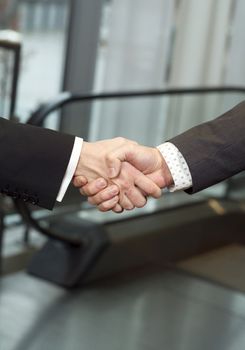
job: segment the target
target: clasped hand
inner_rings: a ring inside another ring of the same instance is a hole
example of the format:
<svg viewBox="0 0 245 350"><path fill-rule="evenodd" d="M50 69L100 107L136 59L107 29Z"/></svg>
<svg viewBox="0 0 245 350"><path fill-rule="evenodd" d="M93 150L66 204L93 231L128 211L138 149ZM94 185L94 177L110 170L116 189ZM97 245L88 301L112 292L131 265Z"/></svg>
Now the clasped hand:
<svg viewBox="0 0 245 350"><path fill-rule="evenodd" d="M84 142L80 157L73 181L74 186L79 188L82 195L88 196L88 201L92 204L97 206L99 210L104 211L112 210L115 212L121 212L124 210L131 210L136 207L138 208L142 207L146 204L148 195L158 199L161 195L161 189L172 184L172 179L171 174L161 154L157 148L146 147L138 144L136 142L119 137L109 140L105 140L92 143Z"/></svg>

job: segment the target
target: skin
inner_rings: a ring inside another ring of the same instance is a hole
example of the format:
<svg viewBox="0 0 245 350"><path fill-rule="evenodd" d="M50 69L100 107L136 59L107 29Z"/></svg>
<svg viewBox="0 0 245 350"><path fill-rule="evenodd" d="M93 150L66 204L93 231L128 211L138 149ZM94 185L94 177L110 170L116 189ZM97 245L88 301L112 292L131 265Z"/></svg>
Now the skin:
<svg viewBox="0 0 245 350"><path fill-rule="evenodd" d="M105 211L112 209L116 212L120 212L124 209L131 210L135 207L143 207L146 203L146 196L151 196L158 199L161 195L161 189L164 184L164 179L161 171L151 172L151 169L147 169L146 173L132 165L126 160L122 162L119 160L116 165L113 163L115 150L121 150L138 144L135 142L121 138L117 138L110 140L106 140L93 143L84 142L82 151L74 177L74 186L81 187L80 192L85 195L89 195L89 201L91 204L98 205L100 210ZM99 196L92 197L93 194L96 195L95 189L104 190ZM88 184L93 184L96 179L96 185L91 186ZM85 182L88 186L84 186Z"/></svg>
<svg viewBox="0 0 245 350"><path fill-rule="evenodd" d="M113 210L115 212L122 212L124 209L129 210L135 206L140 208L146 204L146 196L151 196L158 198L159 192L157 196L150 184L146 183L145 176L158 186L160 188L171 186L173 181L170 171L164 159L158 149L139 145L135 142L120 138L120 142L114 145L113 149L107 153L105 158L107 170L108 179L101 177L91 181L85 176L75 176L73 182L75 186L80 188L81 194L88 196L88 200L91 204L96 206L101 211ZM134 182L127 181L131 175ZM134 205L131 207L127 199ZM144 178L140 177L140 173Z"/></svg>

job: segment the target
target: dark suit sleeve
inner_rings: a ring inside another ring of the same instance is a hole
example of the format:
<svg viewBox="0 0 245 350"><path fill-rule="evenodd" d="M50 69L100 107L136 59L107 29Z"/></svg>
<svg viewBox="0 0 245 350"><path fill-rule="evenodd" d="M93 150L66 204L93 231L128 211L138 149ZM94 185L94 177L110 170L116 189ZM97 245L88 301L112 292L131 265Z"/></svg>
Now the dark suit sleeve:
<svg viewBox="0 0 245 350"><path fill-rule="evenodd" d="M193 187L186 192L190 193L194 193L224 180L244 170L245 170L245 101L244 101L218 118L210 122L199 125L176 137L170 140L179 150L183 155L187 162L192 176L193 183Z"/></svg>
<svg viewBox="0 0 245 350"><path fill-rule="evenodd" d="M10 196L16 197L48 209L52 209L55 203L65 172L67 168L74 144L74 136L66 135L50 130L27 125L14 123L0 117L0 192Z"/></svg>

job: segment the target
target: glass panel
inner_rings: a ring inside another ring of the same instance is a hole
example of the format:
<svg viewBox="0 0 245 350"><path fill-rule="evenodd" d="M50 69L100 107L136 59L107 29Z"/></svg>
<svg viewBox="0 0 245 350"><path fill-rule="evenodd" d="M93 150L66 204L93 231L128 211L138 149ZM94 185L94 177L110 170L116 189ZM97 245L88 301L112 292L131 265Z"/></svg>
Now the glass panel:
<svg viewBox="0 0 245 350"><path fill-rule="evenodd" d="M118 99L118 98L99 101L91 103L93 108L100 110L100 117L96 125L97 129L90 130L94 140L123 136L139 142L145 145L155 146L184 131L191 127L203 122L214 119L240 102L244 100L245 93L204 93L202 94L195 94L137 97ZM189 196L183 192L165 195L162 200L149 200L148 206L144 209L137 210L125 215L137 215L149 210L155 210L161 207L176 206L212 196L224 197L227 192L227 182L222 183L193 196ZM229 181L229 193L234 199L238 193L240 197L245 198L245 194L241 189L245 189L244 182L240 180L244 174L239 174L239 180ZM70 198L67 196L66 200L71 203L76 201L79 206L81 203L81 198L77 192L74 197ZM113 214L102 214L103 220L114 217ZM101 214L96 213L95 216L101 217ZM82 120L82 115L76 116ZM79 136L79 129L76 134Z"/></svg>
<svg viewBox="0 0 245 350"><path fill-rule="evenodd" d="M137 0L133 1L129 0L109 0L105 1L102 16L100 35L97 58L97 67L95 77L94 90L112 91L116 90L163 87L168 80L168 76L171 60L172 49L175 26L175 10L176 0Z"/></svg>
<svg viewBox="0 0 245 350"><path fill-rule="evenodd" d="M154 145L200 123L210 120L228 110L244 99L244 94L234 93L205 93L199 94L167 95L163 96L115 99L99 101L93 103L94 117L94 123L91 124L90 135L91 140L95 140L121 136L132 139L147 145Z"/></svg>
<svg viewBox="0 0 245 350"><path fill-rule="evenodd" d="M13 75L12 73L14 69L14 64L16 57L16 51L14 50L3 47L2 48L0 43L0 116L3 117L9 117L10 115L10 102L11 98L10 98L12 90L12 85ZM2 39L0 34L0 42L4 42L4 39Z"/></svg>
<svg viewBox="0 0 245 350"><path fill-rule="evenodd" d="M21 66L21 70L18 93L18 97L17 114L22 120L26 120L30 113L36 106L40 102L48 100L60 90L61 80L63 70L64 50L67 23L69 7L69 0L23 0L21 1L9 0L0 1L1 10L0 11L0 29L12 29L22 33L23 48Z"/></svg>
<svg viewBox="0 0 245 350"><path fill-rule="evenodd" d="M101 25L100 41L98 49L97 64L94 87L94 91L118 91L169 87L200 86L217 86L227 84L244 84L244 66L245 41L243 40L244 24L242 20L245 4L243 0L218 2L189 0L190 1L164 0L123 0L111 0L105 2ZM148 118L152 115L156 120L165 107L172 119L168 123L168 137L193 125L192 121L195 115L196 123L206 120L205 114L212 115L212 109L216 115L215 105L220 103L225 109L229 108L231 96L226 103L225 98L220 102L210 97L205 107L201 109L204 99L195 98L195 103L191 103L192 97L185 99L181 108L179 102L172 102L169 110L167 100L154 103L150 100L142 102L138 100L126 106L116 101L110 104L96 105L93 110L91 121L91 139L104 138L111 134L124 134L132 138L133 130L124 130L123 120L135 120L140 119L143 130L137 138L142 142L148 142ZM155 130L153 125L154 137L150 142L154 142L157 134L161 135L163 130ZM178 115L182 117L177 126L174 120ZM139 114L135 115L134 110Z"/></svg>

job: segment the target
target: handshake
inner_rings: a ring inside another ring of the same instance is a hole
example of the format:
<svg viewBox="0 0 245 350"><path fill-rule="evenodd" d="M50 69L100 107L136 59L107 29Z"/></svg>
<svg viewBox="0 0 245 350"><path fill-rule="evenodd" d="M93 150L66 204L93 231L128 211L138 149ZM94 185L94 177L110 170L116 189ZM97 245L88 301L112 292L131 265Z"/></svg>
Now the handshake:
<svg viewBox="0 0 245 350"><path fill-rule="evenodd" d="M161 195L161 189L173 185L173 179L170 171L160 151L156 148L147 147L140 145L135 142L120 137L109 140L105 140L92 143L87 142L83 142L83 147L74 176L73 181L74 186L79 188L81 194L87 196L90 204L97 206L100 211L107 211L111 210L117 213L124 211L142 207L146 204L148 195L158 199Z"/></svg>

